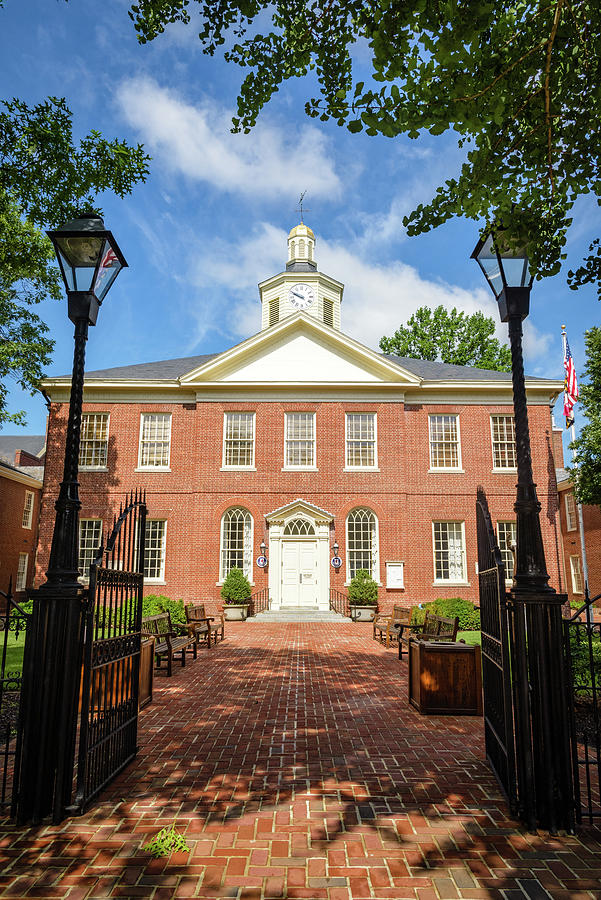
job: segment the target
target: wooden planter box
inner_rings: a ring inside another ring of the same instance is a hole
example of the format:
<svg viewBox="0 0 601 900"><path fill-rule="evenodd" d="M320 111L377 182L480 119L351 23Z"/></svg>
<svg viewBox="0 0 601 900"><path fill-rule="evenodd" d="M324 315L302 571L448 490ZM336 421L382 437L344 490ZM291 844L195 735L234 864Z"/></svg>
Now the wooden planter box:
<svg viewBox="0 0 601 900"><path fill-rule="evenodd" d="M153 636L152 638L143 639L141 645L139 683L139 709L152 702L154 662L154 652L155 640Z"/></svg>
<svg viewBox="0 0 601 900"><path fill-rule="evenodd" d="M140 709L152 702L154 663L154 651L155 641L154 637L142 638L140 654L138 705ZM121 684L120 669L118 663L111 663L105 670L104 680L101 685L99 673L95 672L92 690L91 704L95 707L108 700L112 703L117 704L121 701ZM80 681L79 700L79 709L81 710L83 684L83 667ZM111 688L105 697L106 684L110 684Z"/></svg>
<svg viewBox="0 0 601 900"><path fill-rule="evenodd" d="M442 714L482 716L481 648L477 645L428 641L410 640L409 645L409 703L422 714L438 715Z"/></svg>

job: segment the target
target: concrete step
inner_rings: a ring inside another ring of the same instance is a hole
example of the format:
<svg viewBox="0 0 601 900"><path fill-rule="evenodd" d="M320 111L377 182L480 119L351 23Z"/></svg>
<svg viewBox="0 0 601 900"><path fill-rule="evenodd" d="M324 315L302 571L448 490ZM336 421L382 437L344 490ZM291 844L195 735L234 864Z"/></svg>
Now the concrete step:
<svg viewBox="0 0 601 900"><path fill-rule="evenodd" d="M248 622L266 623L272 622L350 622L351 620L331 610L323 611L316 608L298 607L284 607L279 610L267 610L247 619Z"/></svg>

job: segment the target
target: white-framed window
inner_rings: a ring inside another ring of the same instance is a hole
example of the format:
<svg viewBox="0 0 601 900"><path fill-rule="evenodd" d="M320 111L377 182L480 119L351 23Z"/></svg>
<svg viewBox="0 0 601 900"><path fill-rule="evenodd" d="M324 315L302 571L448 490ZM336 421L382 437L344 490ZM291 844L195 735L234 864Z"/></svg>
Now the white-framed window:
<svg viewBox="0 0 601 900"><path fill-rule="evenodd" d="M32 529L35 494L31 491L27 490L25 492L24 506L22 520L22 527L28 529Z"/></svg>
<svg viewBox="0 0 601 900"><path fill-rule="evenodd" d="M15 587L15 591L24 591L27 586L28 553L19 553Z"/></svg>
<svg viewBox="0 0 601 900"><path fill-rule="evenodd" d="M504 563L505 571L506 581L512 581L514 570L514 557L512 549L516 542L516 521L497 521L497 540L500 552Z"/></svg>
<svg viewBox="0 0 601 900"><path fill-rule="evenodd" d="M82 413L79 461L79 468L103 468L107 466L108 452L109 414L104 413Z"/></svg>
<svg viewBox="0 0 601 900"><path fill-rule="evenodd" d="M252 564L253 524L252 517L248 511L240 506L227 509L222 518L221 525L220 570L220 581L223 581L232 568L238 568L242 570L247 578L252 582Z"/></svg>
<svg viewBox="0 0 601 900"><path fill-rule="evenodd" d="M491 415L491 433L493 464L493 469L514 470L517 466L515 435L515 424L513 415Z"/></svg>
<svg viewBox="0 0 601 900"><path fill-rule="evenodd" d="M377 448L376 413L346 413L346 451L345 456L347 468L377 468Z"/></svg>
<svg viewBox="0 0 601 900"><path fill-rule="evenodd" d="M158 519L146 519L145 545L144 564L144 577L149 581L164 581L165 573L166 539L166 520Z"/></svg>
<svg viewBox="0 0 601 900"><path fill-rule="evenodd" d="M572 590L574 594L584 594L584 584L581 566L580 555L572 555L570 558L570 563L572 586Z"/></svg>
<svg viewBox="0 0 601 900"><path fill-rule="evenodd" d="M434 582L466 583L466 570L464 521L434 521L433 526Z"/></svg>
<svg viewBox="0 0 601 900"><path fill-rule="evenodd" d="M356 508L350 512L347 518L347 581L350 581L359 570L366 569L378 583L379 581L378 525L376 516L372 511L366 508Z"/></svg>
<svg viewBox="0 0 601 900"><path fill-rule="evenodd" d="M91 563L95 560L101 543L102 535L102 519L80 519L79 524L79 563L78 565L80 577L86 580L89 580L89 572Z"/></svg>
<svg viewBox="0 0 601 900"><path fill-rule="evenodd" d="M149 414L144 412L141 416L139 457L139 468L168 468L170 461L171 413Z"/></svg>
<svg viewBox="0 0 601 900"><path fill-rule="evenodd" d="M315 529L311 522L303 518L296 518L289 521L284 528L283 534L287 536L315 536Z"/></svg>
<svg viewBox="0 0 601 900"><path fill-rule="evenodd" d="M566 527L567 531L574 531L577 527L577 516L575 498L572 491L567 491L564 495L564 499L566 518Z"/></svg>
<svg viewBox="0 0 601 900"><path fill-rule="evenodd" d="M315 413L309 412L296 412L292 413L285 413L285 468L314 468L316 464L315 421Z"/></svg>
<svg viewBox="0 0 601 900"><path fill-rule="evenodd" d="M447 470L456 469L461 469L461 457L459 427L459 415L429 415L430 466L430 468Z"/></svg>
<svg viewBox="0 0 601 900"><path fill-rule="evenodd" d="M225 412L224 420L223 466L227 468L245 468L254 467L255 458L255 412Z"/></svg>

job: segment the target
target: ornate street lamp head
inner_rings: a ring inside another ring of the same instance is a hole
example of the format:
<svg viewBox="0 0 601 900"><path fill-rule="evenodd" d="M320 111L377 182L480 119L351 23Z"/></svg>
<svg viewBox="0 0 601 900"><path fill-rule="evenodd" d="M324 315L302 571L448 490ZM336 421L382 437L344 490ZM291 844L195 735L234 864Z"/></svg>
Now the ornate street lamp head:
<svg viewBox="0 0 601 900"><path fill-rule="evenodd" d="M501 228L490 227L480 239L471 255L478 263L500 307L501 319L505 322L510 315L519 314L522 319L528 316L529 294L533 279L529 269L529 260L525 247L518 241L510 237L507 231Z"/></svg>
<svg viewBox="0 0 601 900"><path fill-rule="evenodd" d="M71 299L71 295L87 295L92 306L90 313L90 323L94 325L97 307L101 304L121 269L127 267L127 263L112 233L105 229L103 219L95 213L82 213L78 218L69 222L57 229L47 233L54 247L67 293ZM69 314L73 318L71 308Z"/></svg>

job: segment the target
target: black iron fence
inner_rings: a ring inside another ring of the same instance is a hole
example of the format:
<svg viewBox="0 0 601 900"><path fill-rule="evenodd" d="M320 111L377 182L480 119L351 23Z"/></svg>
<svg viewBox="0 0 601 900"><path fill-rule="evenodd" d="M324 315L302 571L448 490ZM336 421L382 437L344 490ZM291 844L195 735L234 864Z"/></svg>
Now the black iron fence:
<svg viewBox="0 0 601 900"><path fill-rule="evenodd" d="M115 521L109 537L91 567L88 600L84 625L80 732L75 803L67 810L72 814L82 813L89 802L136 756L137 748L138 702L145 544L146 507L144 494L131 493Z"/></svg>
<svg viewBox="0 0 601 900"><path fill-rule="evenodd" d="M254 616L269 609L269 589L266 588L251 595L248 613L249 616Z"/></svg>
<svg viewBox="0 0 601 900"><path fill-rule="evenodd" d="M570 734L573 771L575 817L579 824L586 820L590 825L601 818L601 622L593 623L592 612L595 604L601 600L601 594L591 598L586 586L584 604L564 621L564 648L570 712Z"/></svg>
<svg viewBox="0 0 601 900"><path fill-rule="evenodd" d="M330 588L329 601L330 609L348 618L351 618L351 610L347 595L335 589Z"/></svg>
<svg viewBox="0 0 601 900"><path fill-rule="evenodd" d="M22 682L22 661L25 637L31 616L12 597L12 577L7 592L0 591L0 621L2 625L0 671L0 811L11 811L16 759L16 747L19 730L20 714L20 701Z"/></svg>

